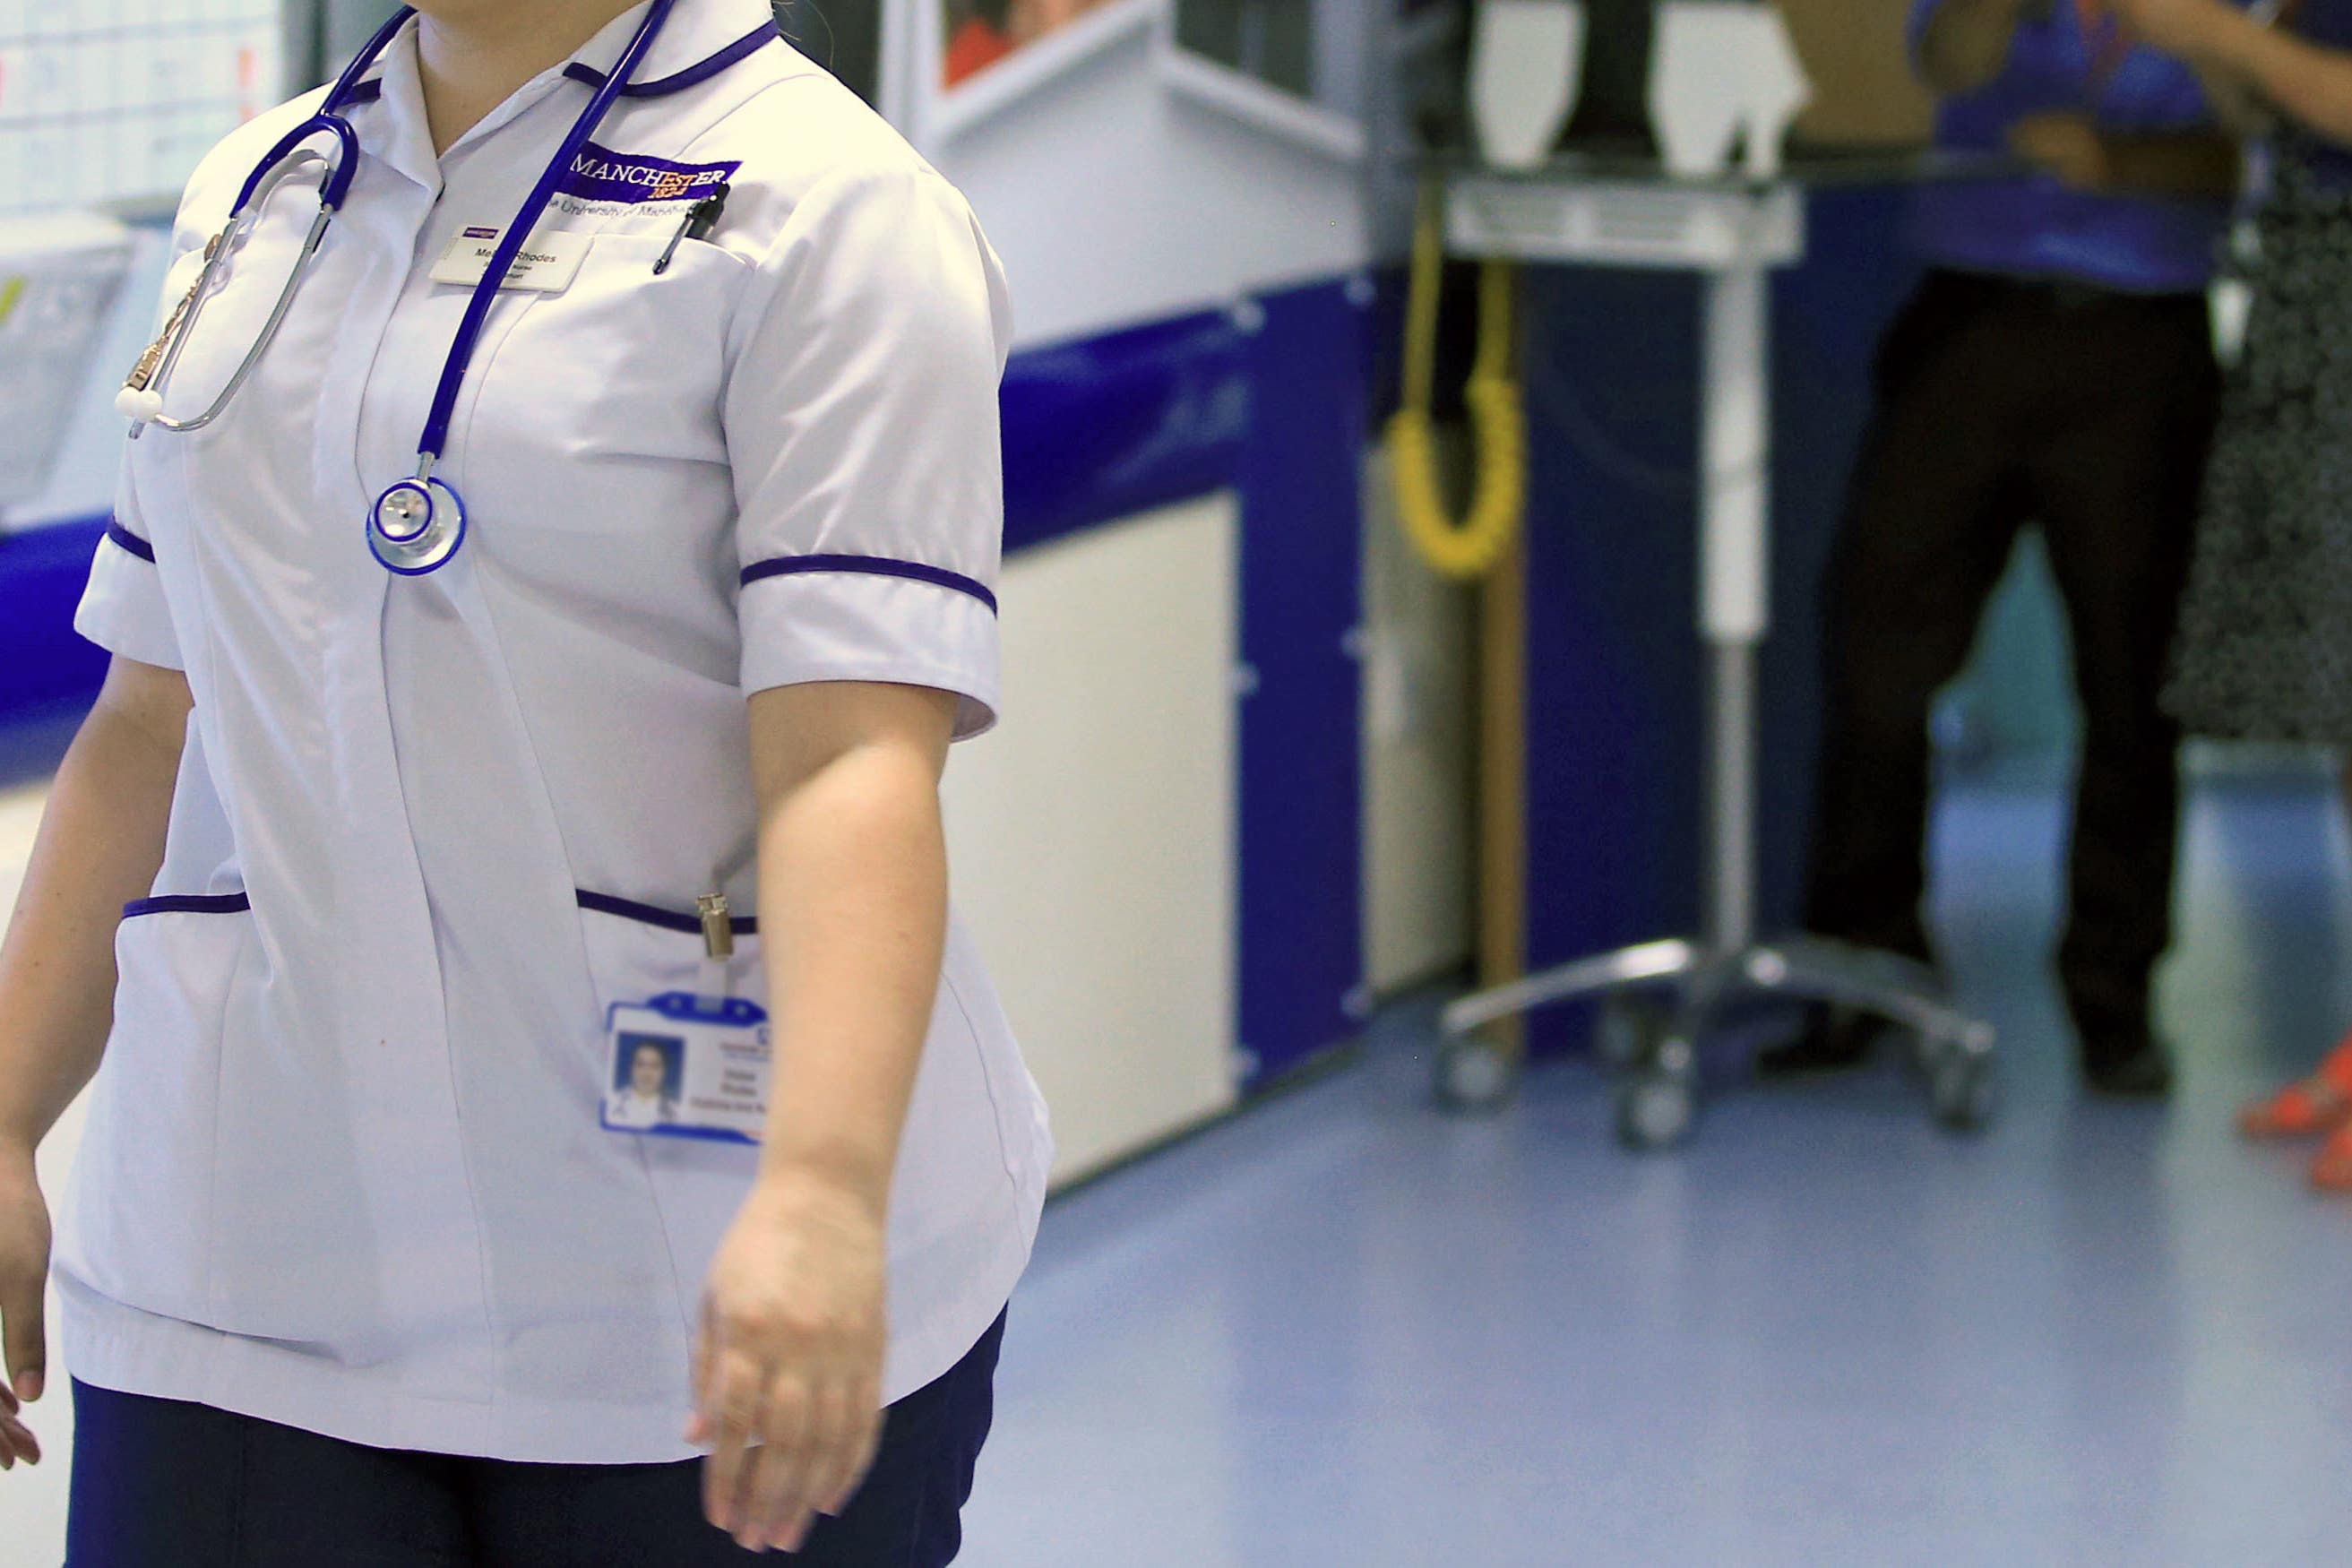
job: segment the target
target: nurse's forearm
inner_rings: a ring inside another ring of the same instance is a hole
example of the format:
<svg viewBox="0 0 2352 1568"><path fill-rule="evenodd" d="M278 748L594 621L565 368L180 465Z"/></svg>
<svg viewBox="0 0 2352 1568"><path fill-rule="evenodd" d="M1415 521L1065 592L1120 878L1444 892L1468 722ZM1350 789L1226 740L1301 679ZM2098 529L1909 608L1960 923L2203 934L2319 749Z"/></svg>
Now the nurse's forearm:
<svg viewBox="0 0 2352 1568"><path fill-rule="evenodd" d="M2242 12L2222 11L2213 20L2196 63L2205 68L2243 81L2267 104L2321 137L2352 145L2352 54L2315 46L2294 36L2265 26Z"/></svg>
<svg viewBox="0 0 2352 1568"><path fill-rule="evenodd" d="M762 1168L765 1178L820 1176L840 1184L884 1213L908 1103L940 986L946 922L948 871L937 785L953 717L953 699L919 689L838 684L785 689L752 700L753 751L761 806L760 910L774 1006L776 1060Z"/></svg>
<svg viewBox="0 0 2352 1568"><path fill-rule="evenodd" d="M114 982L113 939L124 904L149 892L162 860L189 705L185 678L171 671L117 658L98 704L81 728L57 776L0 956L0 1146L34 1148L96 1072L110 1031Z"/></svg>

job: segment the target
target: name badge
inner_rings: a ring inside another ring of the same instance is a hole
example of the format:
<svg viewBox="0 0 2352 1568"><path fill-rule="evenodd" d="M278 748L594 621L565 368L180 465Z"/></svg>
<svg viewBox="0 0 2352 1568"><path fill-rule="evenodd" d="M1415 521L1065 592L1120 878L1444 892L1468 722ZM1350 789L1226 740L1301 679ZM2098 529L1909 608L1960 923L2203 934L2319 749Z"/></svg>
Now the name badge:
<svg viewBox="0 0 2352 1568"><path fill-rule="evenodd" d="M568 288L580 270L592 244L592 235L558 229L539 232L523 247L500 285L502 289L559 293ZM487 274L503 232L498 227L470 226L459 233L429 275L434 282L476 288Z"/></svg>
<svg viewBox="0 0 2352 1568"><path fill-rule="evenodd" d="M673 992L639 1004L614 1004L607 1016L610 1076L599 1118L603 1128L614 1132L693 1138L751 1144L761 1142L766 1121L772 1061L769 1015L759 1005L740 998L717 999Z"/></svg>

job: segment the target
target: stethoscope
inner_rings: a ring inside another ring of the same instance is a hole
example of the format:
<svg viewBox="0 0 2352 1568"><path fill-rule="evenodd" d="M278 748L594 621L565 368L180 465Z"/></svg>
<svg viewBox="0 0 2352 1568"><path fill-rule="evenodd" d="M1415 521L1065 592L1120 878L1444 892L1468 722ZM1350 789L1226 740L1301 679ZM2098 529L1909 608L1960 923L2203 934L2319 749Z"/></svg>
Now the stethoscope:
<svg viewBox="0 0 2352 1568"><path fill-rule="evenodd" d="M359 83L415 12L405 5L369 42L333 85L318 113L279 140L246 181L227 225L205 245L201 272L117 395L116 409L133 422L132 439L150 425L175 434L199 431L221 418L271 346L359 170L359 138L345 116ZM392 573L414 577L434 572L457 555L467 533L467 509L454 488L436 474L473 353L506 276L551 202L564 173L626 89L677 1L655 0L626 51L583 112L496 248L458 328L419 443L415 473L388 487L370 507L365 535L374 557ZM314 165L325 166L319 207L290 274L259 334L210 406L190 419L165 416L161 386L170 377L223 265L251 235L270 195L288 179ZM321 134L334 138L333 157L302 145Z"/></svg>

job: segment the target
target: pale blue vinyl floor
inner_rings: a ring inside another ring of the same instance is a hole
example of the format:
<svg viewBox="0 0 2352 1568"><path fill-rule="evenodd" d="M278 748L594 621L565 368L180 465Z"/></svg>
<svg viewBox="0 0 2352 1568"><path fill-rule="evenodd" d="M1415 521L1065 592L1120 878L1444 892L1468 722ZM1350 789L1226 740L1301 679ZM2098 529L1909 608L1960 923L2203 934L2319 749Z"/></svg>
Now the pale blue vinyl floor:
<svg viewBox="0 0 2352 1568"><path fill-rule="evenodd" d="M1960 1141L1937 1131L1897 1070L1798 1088L1728 1086L1685 1152L1633 1158L1612 1145L1605 1084L1586 1062L1539 1066L1517 1107L1494 1120L1447 1120L1429 1106L1426 1009L1387 1020L1360 1062L1058 1203L1013 1317L995 1439L984 1459L963 1562L978 1568L1494 1568L1563 1564L2352 1564L2352 1204L2309 1194L2299 1152L2245 1149L2228 1126L2241 1096L2303 1066L2352 1018L2352 875L2328 785L2311 775L2202 784L2191 810L2179 944L2164 993L2185 1080L2169 1110L2084 1101L2047 978L2060 809L2047 785L1972 786L1948 805L1939 835L1939 919L1965 997L2004 1028L2009 1109L1993 1132Z"/></svg>

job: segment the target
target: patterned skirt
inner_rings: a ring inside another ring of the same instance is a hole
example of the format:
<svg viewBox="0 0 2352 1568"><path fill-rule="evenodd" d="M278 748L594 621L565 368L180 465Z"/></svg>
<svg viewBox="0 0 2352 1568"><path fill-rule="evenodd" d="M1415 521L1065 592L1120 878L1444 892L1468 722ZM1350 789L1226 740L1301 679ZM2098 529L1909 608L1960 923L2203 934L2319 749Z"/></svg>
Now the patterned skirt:
<svg viewBox="0 0 2352 1568"><path fill-rule="evenodd" d="M2294 147L2284 146L2261 221L2261 255L2252 277L2254 300L2243 359L2228 377L2164 706L2192 733L2226 738L2352 744L2352 189L2315 178Z"/></svg>

